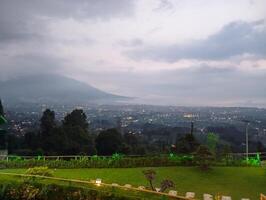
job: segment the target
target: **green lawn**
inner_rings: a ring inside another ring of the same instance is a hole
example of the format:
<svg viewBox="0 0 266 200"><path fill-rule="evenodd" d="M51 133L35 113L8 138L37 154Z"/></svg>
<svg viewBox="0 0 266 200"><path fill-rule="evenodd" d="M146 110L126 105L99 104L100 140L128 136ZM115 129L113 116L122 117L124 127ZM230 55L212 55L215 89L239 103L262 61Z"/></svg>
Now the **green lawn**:
<svg viewBox="0 0 266 200"><path fill-rule="evenodd" d="M187 191L195 192L197 198L202 198L203 193L230 195L233 199L250 198L251 200L259 199L259 193L266 193L266 168L244 167L217 167L208 172L202 172L193 167L161 167L159 168L152 168L157 172L156 183L159 187L159 182L165 178L173 180L176 185L176 189L180 195L184 195ZM126 168L120 169L114 168L112 169L57 169L55 172L55 176L59 177L81 179L89 180L92 179L101 178L106 183L117 183L122 185L127 183L136 186L142 185L147 186L147 182L141 172L146 168ZM26 169L10 169L8 170L0 170L2 172L24 173Z"/></svg>

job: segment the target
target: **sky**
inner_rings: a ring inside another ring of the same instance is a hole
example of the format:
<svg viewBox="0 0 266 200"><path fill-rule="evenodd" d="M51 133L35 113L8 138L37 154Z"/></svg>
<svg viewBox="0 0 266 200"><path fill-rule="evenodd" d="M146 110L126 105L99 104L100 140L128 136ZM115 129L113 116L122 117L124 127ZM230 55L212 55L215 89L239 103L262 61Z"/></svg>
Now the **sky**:
<svg viewBox="0 0 266 200"><path fill-rule="evenodd" d="M0 0L0 80L6 80L21 76L52 73L66 76L82 81L107 92L125 96L135 97L134 103L188 106L247 106L266 107L266 0L131 0L5 0Z"/></svg>

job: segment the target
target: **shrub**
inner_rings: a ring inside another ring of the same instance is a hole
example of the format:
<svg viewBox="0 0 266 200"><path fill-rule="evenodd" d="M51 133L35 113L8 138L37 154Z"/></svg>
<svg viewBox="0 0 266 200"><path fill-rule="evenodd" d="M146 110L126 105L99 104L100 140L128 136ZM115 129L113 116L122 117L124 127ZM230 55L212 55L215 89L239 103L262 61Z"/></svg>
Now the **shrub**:
<svg viewBox="0 0 266 200"><path fill-rule="evenodd" d="M62 160L58 159L54 160L42 159L14 160L4 161L0 161L1 168L30 168L35 167L46 166L53 169L54 168L120 168L143 167L155 167L164 166L193 165L193 157L189 156L175 156L172 158L168 156L163 156L141 157L127 157L116 154L111 157L96 156L88 157L84 156L84 157L77 156L76 158L68 160Z"/></svg>
<svg viewBox="0 0 266 200"><path fill-rule="evenodd" d="M91 188L83 188L72 186L72 187L64 185L47 184L33 183L29 184L14 182L7 183L0 183L0 200L36 200L34 199L42 200L61 200L65 199L74 200L82 200L80 199L87 200L91 199L104 200L139 200L143 198L139 197L132 197L128 196L128 193L117 193L119 192L114 193L110 191L106 191L104 188L98 189L100 188L95 189Z"/></svg>
<svg viewBox="0 0 266 200"><path fill-rule="evenodd" d="M147 169L149 170L144 170L143 173L145 177L149 183L151 188L151 190L156 191L156 189L153 184L154 181L156 177L156 172L152 169ZM174 187L174 182L170 180L166 179L164 179L161 183L160 190L158 191L163 192L164 192L169 188Z"/></svg>
<svg viewBox="0 0 266 200"><path fill-rule="evenodd" d="M37 167L29 168L26 172L26 174L31 175L36 175L45 176L49 176L49 177L53 176L53 172L55 172L51 170L47 167L46 167L40 166L42 167Z"/></svg>
<svg viewBox="0 0 266 200"><path fill-rule="evenodd" d="M175 183L174 185L173 181L166 179L162 181L161 184L160 192L163 192L169 188L170 188L174 187Z"/></svg>

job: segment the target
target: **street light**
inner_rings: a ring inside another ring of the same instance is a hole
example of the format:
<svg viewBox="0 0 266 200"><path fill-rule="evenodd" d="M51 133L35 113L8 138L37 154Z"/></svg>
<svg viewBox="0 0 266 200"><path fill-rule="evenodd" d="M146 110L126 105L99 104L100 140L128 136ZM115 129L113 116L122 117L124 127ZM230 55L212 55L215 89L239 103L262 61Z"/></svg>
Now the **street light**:
<svg viewBox="0 0 266 200"><path fill-rule="evenodd" d="M248 127L250 123L250 121L248 120L242 120L242 122L246 123L246 132L245 130L246 134L246 159L247 163L249 159L248 152L249 154L249 144L248 131Z"/></svg>
<svg viewBox="0 0 266 200"><path fill-rule="evenodd" d="M102 182L103 181L99 178L97 178L95 182L97 186L100 186Z"/></svg>

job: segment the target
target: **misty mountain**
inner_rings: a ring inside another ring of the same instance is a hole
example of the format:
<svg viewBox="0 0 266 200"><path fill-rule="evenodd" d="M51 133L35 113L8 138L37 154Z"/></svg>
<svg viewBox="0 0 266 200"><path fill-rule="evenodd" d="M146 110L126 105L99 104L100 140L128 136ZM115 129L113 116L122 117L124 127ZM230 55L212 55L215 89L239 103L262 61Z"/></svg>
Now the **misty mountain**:
<svg viewBox="0 0 266 200"><path fill-rule="evenodd" d="M88 103L108 103L129 99L126 97L115 95L102 91L87 84L67 77L56 75L52 75L38 75L21 77L14 79L8 80L0 83L0 97L5 101L10 104L23 103L42 103L46 104L57 103L65 104Z"/></svg>

